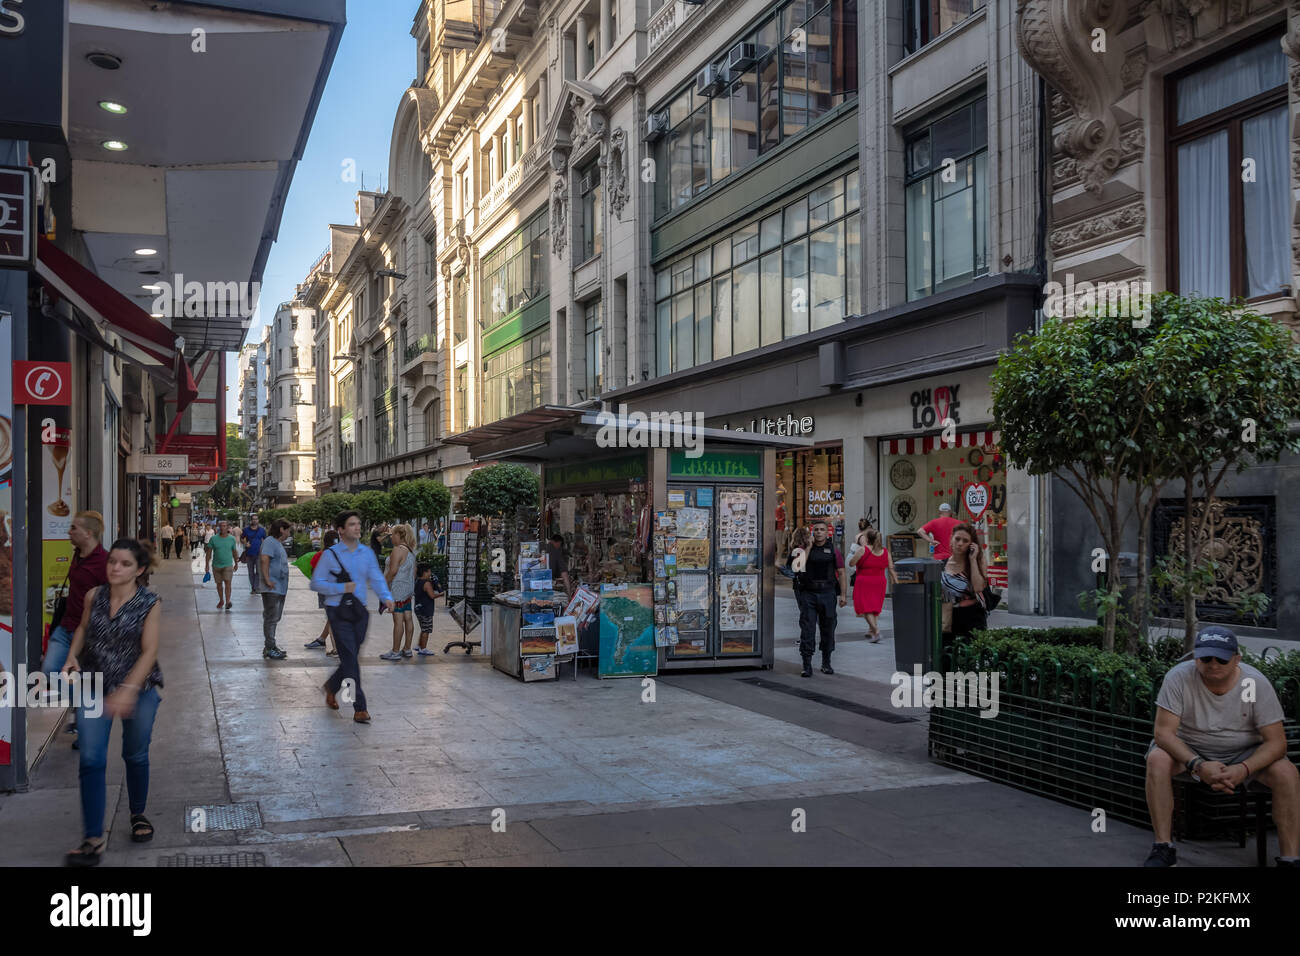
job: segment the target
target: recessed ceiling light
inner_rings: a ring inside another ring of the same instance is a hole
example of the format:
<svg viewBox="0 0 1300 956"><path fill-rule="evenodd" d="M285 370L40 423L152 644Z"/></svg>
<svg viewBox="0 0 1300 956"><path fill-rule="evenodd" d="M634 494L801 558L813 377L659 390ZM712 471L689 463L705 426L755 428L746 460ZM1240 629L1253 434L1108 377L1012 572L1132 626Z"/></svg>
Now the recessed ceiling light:
<svg viewBox="0 0 1300 956"><path fill-rule="evenodd" d="M100 108L108 112L119 115L124 114L128 112L127 107L119 103L112 101L105 100L99 102Z"/></svg>
<svg viewBox="0 0 1300 956"><path fill-rule="evenodd" d="M122 151L128 148L124 142L117 140L109 140L101 143L103 148L113 151Z"/></svg>
<svg viewBox="0 0 1300 956"><path fill-rule="evenodd" d="M106 70L116 70L120 68L122 63L121 58L113 54L104 52L93 52L86 56L87 61L93 65Z"/></svg>
<svg viewBox="0 0 1300 956"><path fill-rule="evenodd" d="M157 254L157 250L152 248L142 248L134 250L134 254L140 256L152 256Z"/></svg>

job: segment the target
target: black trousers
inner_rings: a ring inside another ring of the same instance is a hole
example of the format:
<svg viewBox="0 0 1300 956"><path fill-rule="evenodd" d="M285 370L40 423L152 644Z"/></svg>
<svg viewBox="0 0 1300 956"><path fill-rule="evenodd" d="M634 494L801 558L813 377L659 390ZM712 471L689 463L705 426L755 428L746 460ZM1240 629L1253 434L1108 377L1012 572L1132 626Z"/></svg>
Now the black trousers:
<svg viewBox="0 0 1300 956"><path fill-rule="evenodd" d="M799 647L801 656L809 660L814 652L818 628L821 635L821 649L824 657L829 657L835 646L835 633L837 622L837 598L833 588L824 590L796 590L796 598L800 611L800 634Z"/></svg>
<svg viewBox="0 0 1300 956"><path fill-rule="evenodd" d="M331 693L338 694L344 680L351 679L355 690L354 710L367 711L366 699L360 684L359 656L360 648L365 639L369 621L369 613L358 623L344 620L336 608L326 606L326 612L339 656L339 666L326 682L326 686Z"/></svg>
<svg viewBox="0 0 1300 956"><path fill-rule="evenodd" d="M959 636L970 637L973 631L985 629L987 625L987 615L981 604L977 603L966 607L954 606L952 616L952 633L954 637Z"/></svg>

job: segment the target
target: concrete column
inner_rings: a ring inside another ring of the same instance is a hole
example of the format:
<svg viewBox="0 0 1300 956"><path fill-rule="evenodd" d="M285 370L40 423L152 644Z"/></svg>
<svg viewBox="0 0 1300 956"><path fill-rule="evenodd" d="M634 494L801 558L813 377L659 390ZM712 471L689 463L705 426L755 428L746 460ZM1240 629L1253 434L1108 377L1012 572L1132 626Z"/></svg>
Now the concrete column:
<svg viewBox="0 0 1300 956"><path fill-rule="evenodd" d="M548 119L549 115L548 82L548 74L544 71L539 80L539 96L541 104L541 116L543 123Z"/></svg>
<svg viewBox="0 0 1300 956"><path fill-rule="evenodd" d="M525 99L523 106L523 126L522 149L526 152L533 144L536 132L534 128L534 105L537 100L531 99Z"/></svg>
<svg viewBox="0 0 1300 956"><path fill-rule="evenodd" d="M600 0L600 34L598 47L597 58L608 52L612 45L612 8L613 0Z"/></svg>
<svg viewBox="0 0 1300 956"><path fill-rule="evenodd" d="M575 71L577 78L581 79L585 77L587 73L585 58L588 39L586 17L578 16L576 23L576 48Z"/></svg>

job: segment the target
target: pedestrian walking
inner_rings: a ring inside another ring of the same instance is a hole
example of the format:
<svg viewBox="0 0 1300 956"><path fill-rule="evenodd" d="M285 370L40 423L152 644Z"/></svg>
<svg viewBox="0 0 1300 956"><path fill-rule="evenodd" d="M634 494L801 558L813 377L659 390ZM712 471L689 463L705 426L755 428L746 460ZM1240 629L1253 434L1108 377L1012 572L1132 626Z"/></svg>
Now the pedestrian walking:
<svg viewBox="0 0 1300 956"><path fill-rule="evenodd" d="M971 525L959 522L952 530L949 546L949 554L941 574L941 587L944 606L944 633L953 637L967 636L987 626L987 619L982 597L987 581L983 552L977 542L975 529Z"/></svg>
<svg viewBox="0 0 1300 956"><path fill-rule="evenodd" d="M316 639L303 645L310 649L325 648L327 656L337 656L337 652L334 647L328 617L321 633ZM339 540L338 533L331 529L325 532L322 541L322 548L327 549L334 546ZM310 564L313 574L324 552L320 550L311 558ZM324 594L318 594L318 607L323 610L326 606Z"/></svg>
<svg viewBox="0 0 1300 956"><path fill-rule="evenodd" d="M232 607L231 593L236 556L237 539L229 532L227 523L224 519L218 522L217 531L205 542L205 574L211 572L215 581L218 597L217 609L221 609L223 605L228 610Z"/></svg>
<svg viewBox="0 0 1300 956"><path fill-rule="evenodd" d="M311 584L313 590L326 596L326 612L339 653L339 666L323 686L327 707L338 709L337 696L345 680L350 681L355 722L370 723L370 717L361 685L358 656L368 628L369 614L366 604L368 588L373 588L390 611L395 606L392 597L373 551L361 544L361 518L354 510L338 514L334 525L340 536L340 542L327 550L313 573Z"/></svg>
<svg viewBox="0 0 1300 956"><path fill-rule="evenodd" d="M393 661L411 657L414 624L412 615L415 586L415 574L416 560L414 552L415 536L411 525L399 524L392 528L393 548L388 558L385 570L385 578L391 590L395 604L393 615L393 645L391 651L380 655L381 659Z"/></svg>
<svg viewBox="0 0 1300 956"><path fill-rule="evenodd" d="M121 720L132 842L142 843L153 839L154 828L145 815L149 782L149 744L164 680L157 660L161 599L141 583L152 559L140 541L123 537L112 544L106 565L107 583L88 592L63 673L102 674L102 712L92 717L84 707L79 710L80 762L79 776L83 824L83 843L64 858L68 866L94 866L104 853L107 751L114 718Z"/></svg>
<svg viewBox="0 0 1300 956"><path fill-rule="evenodd" d="M247 567L251 594L257 593L258 589L260 547L267 536L267 530L260 525L258 516L254 513L250 518L248 526L242 528L241 541L244 546L243 559Z"/></svg>
<svg viewBox="0 0 1300 956"><path fill-rule="evenodd" d="M432 632L437 600L445 596L438 579L433 575L431 564L418 564L417 569L417 578L414 598L416 619L420 630L419 644L416 653L420 656L434 656L437 652L427 649L427 642Z"/></svg>
<svg viewBox="0 0 1300 956"><path fill-rule="evenodd" d="M827 524L824 519L815 519L812 525L812 542L807 551L805 569L795 575L794 590L800 613L800 652L803 665L801 677L812 677L812 661L818 629L821 635L822 673L832 674L831 657L835 644L834 638L837 621L837 594L839 607L846 606L848 589L843 555L829 539Z"/></svg>
<svg viewBox="0 0 1300 956"><path fill-rule="evenodd" d="M876 529L868 527L860 535L863 544L862 551L855 564L855 578L853 582L853 596L855 613L866 620L868 627L868 639L873 643L879 643L881 639L878 624L878 616L881 612L889 580L896 586L898 582L891 555L885 547Z"/></svg>
<svg viewBox="0 0 1300 956"><path fill-rule="evenodd" d="M170 558L173 543L175 535L175 529L168 522L159 529L159 534L164 558Z"/></svg>
<svg viewBox="0 0 1300 956"><path fill-rule="evenodd" d="M264 659L282 660L287 658L287 653L278 646L276 640L276 628L282 616L287 593L289 570L288 556L283 543L291 536L291 525L284 519L277 519L272 522L270 535L263 540L257 563L262 586L261 597L263 605Z"/></svg>
<svg viewBox="0 0 1300 956"><path fill-rule="evenodd" d="M317 550L321 549L322 533L319 523L314 521L311 526L309 532L309 541L313 549Z"/></svg>
<svg viewBox="0 0 1300 956"><path fill-rule="evenodd" d="M931 544L931 554L936 560L947 561L952 554L950 543L953 530L962 523L951 515L952 508L949 503L945 502L939 506L940 516L925 523L919 529L921 533Z"/></svg>
<svg viewBox="0 0 1300 956"><path fill-rule="evenodd" d="M64 584L67 589L64 612L51 631L41 669L52 678L61 671L70 651L74 633L82 618L86 596L94 588L107 583L108 552L102 547L103 517L99 511L79 511L71 523L68 536L75 549ZM77 730L75 713L65 731L73 734Z"/></svg>
<svg viewBox="0 0 1300 956"><path fill-rule="evenodd" d="M186 546L187 530L185 526L181 526L176 529L173 545L175 558L182 558L187 555Z"/></svg>

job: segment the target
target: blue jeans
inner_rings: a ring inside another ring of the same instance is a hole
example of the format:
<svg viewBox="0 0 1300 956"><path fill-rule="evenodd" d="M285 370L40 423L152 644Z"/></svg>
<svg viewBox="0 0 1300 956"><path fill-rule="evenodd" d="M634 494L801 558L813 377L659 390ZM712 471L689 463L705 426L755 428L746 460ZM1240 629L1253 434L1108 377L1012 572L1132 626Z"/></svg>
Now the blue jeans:
<svg viewBox="0 0 1300 956"><path fill-rule="evenodd" d="M260 556L254 556L246 562L250 586L253 591L257 591L260 583L259 572L259 568Z"/></svg>
<svg viewBox="0 0 1300 956"><path fill-rule="evenodd" d="M60 625L52 629L42 666L42 670L48 675L55 675L62 669L69 655L73 634Z"/></svg>
<svg viewBox="0 0 1300 956"><path fill-rule="evenodd" d="M99 717L88 717L82 708L78 711L80 768L79 773L84 833L85 838L97 838L103 835L106 798L106 777L107 753L113 719L103 712ZM122 755L125 762L130 814L142 814L146 806L149 782L149 748L154 721L161 698L156 687L139 694L133 716L122 721L123 734Z"/></svg>

